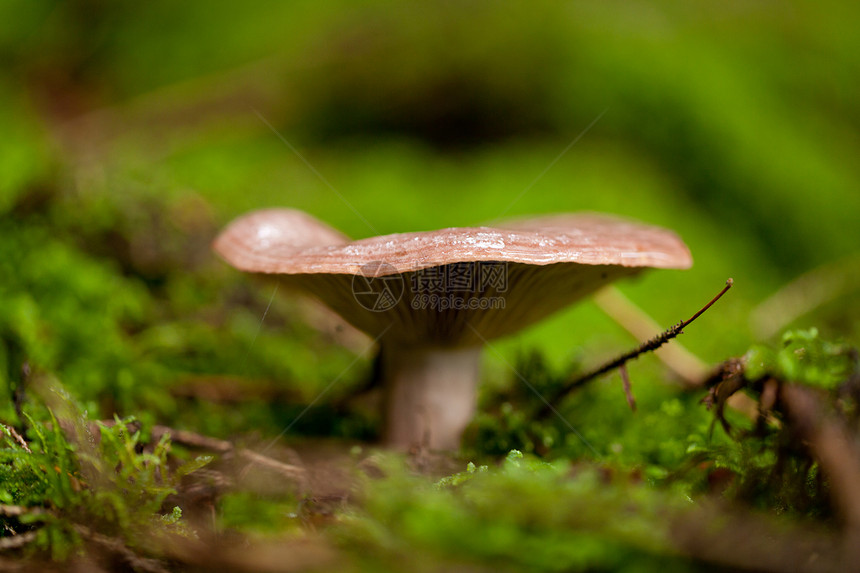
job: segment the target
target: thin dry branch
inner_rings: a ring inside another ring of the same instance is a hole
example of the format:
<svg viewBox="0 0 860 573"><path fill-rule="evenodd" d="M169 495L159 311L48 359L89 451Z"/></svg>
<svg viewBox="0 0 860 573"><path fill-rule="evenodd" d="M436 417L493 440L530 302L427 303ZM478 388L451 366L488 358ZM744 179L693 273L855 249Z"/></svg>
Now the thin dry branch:
<svg viewBox="0 0 860 573"><path fill-rule="evenodd" d="M751 381L746 376L743 359L731 359L723 364L708 381L710 391L703 401L709 407L717 407L717 418L729 433L728 425L722 415L722 406L731 395L753 384L760 388L760 421L769 416L772 410L782 413L784 423L790 427L793 439L805 446L810 456L817 461L830 486L832 507L842 518L842 531L829 551L828 566L824 567L825 561L810 562L808 569L800 567L791 570L809 570L860 571L860 490L856 487L860 482L860 445L849 427L841 417L827 406L824 393L817 389L773 378ZM816 552L810 552L809 559L815 558Z"/></svg>
<svg viewBox="0 0 860 573"><path fill-rule="evenodd" d="M104 535L94 531L85 526L78 524L74 526L76 532L84 539L119 558L133 571L144 573L168 573L169 570L163 562L159 560L145 557L139 555L133 551L120 539Z"/></svg>
<svg viewBox="0 0 860 573"><path fill-rule="evenodd" d="M156 424L152 429L153 440L161 439L162 435L169 434L172 442L180 444L187 447L201 449L216 452L222 454L233 454L251 465L257 465L272 470L286 478L296 482L303 487L307 481L307 472L303 467L282 462L254 451L242 448L236 448L231 442L214 438L183 430L178 430Z"/></svg>
<svg viewBox="0 0 860 573"><path fill-rule="evenodd" d="M27 453L32 454L32 452L29 447L27 443L21 435L16 431L14 427L4 424L0 424L5 432L11 437L15 439L16 441Z"/></svg>
<svg viewBox="0 0 860 573"><path fill-rule="evenodd" d="M2 504L0 507L0 516L9 517L19 517L25 515L41 514L44 510L24 506L14 505L8 505Z"/></svg>
<svg viewBox="0 0 860 573"><path fill-rule="evenodd" d="M794 526L765 515L713 505L706 505L673 519L671 525L671 538L681 552L695 559L717 564L737 570L779 573L790 571L801 573L841 573L857 571L857 563L852 563L849 554L844 551L839 537L823 529L806 526Z"/></svg>
<svg viewBox="0 0 860 573"><path fill-rule="evenodd" d="M207 436L184 430L179 430L161 425L154 425L151 429L152 441L157 442L165 435L169 435L171 442L193 449L198 449L217 453L223 455L234 455L250 465L257 465L275 471L303 488L307 483L307 473L305 468L296 465L285 463L248 449L238 448L231 442ZM116 424L112 419L100 423L110 426Z"/></svg>
<svg viewBox="0 0 860 573"><path fill-rule="evenodd" d="M0 538L0 551L18 549L27 545L35 540L38 532L36 531L31 531L7 537Z"/></svg>
<svg viewBox="0 0 860 573"><path fill-rule="evenodd" d="M640 345L636 348L573 380L566 384L553 395L538 412L537 417L545 417L552 412L552 408L566 395L596 378L625 364L629 361L636 358L642 354L659 348L671 340L682 334L684 329L710 308L714 304L733 286L733 279L729 278L724 288L712 299L691 317L678 323L670 328Z"/></svg>
<svg viewBox="0 0 860 573"><path fill-rule="evenodd" d="M855 254L848 258L828 263L807 272L790 282L757 306L751 314L750 322L758 338L768 338L776 334L795 320L832 301L847 295L860 288L860 255Z"/></svg>
<svg viewBox="0 0 860 573"><path fill-rule="evenodd" d="M637 408L635 398L633 394L630 380L626 365L621 365L619 368L619 372L621 376L623 387L628 404L632 411L635 412Z"/></svg>
<svg viewBox="0 0 860 573"><path fill-rule="evenodd" d="M848 528L860 531L860 460L857 445L844 424L834 416L828 416L819 396L812 389L793 384L782 383L779 389L779 397L792 424L799 432L801 437L807 444L828 477L836 503L836 508L842 515Z"/></svg>
<svg viewBox="0 0 860 573"><path fill-rule="evenodd" d="M595 293L592 299L602 311L631 334L635 338L640 341L645 341L655 332L660 331L660 327L651 317L628 298L616 287L611 285ZM674 344L655 350L654 354L659 359L674 373L686 388L700 387L702 379L707 375L708 367L703 361L678 342Z"/></svg>
<svg viewBox="0 0 860 573"><path fill-rule="evenodd" d="M154 425L151 429L152 440L155 442L159 441L164 435L169 435L171 442L183 445L190 448L201 449L218 453L228 453L234 451L234 445L230 442L184 430L180 430L161 425Z"/></svg>

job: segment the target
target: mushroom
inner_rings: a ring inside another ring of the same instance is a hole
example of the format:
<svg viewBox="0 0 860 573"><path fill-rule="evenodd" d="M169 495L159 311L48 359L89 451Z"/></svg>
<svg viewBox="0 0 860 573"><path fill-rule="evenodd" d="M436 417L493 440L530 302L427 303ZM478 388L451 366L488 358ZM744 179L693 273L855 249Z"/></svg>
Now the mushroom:
<svg viewBox="0 0 860 573"><path fill-rule="evenodd" d="M434 449L455 449L475 410L481 347L489 340L514 333L623 276L633 275L645 268L687 268L693 264L688 249L676 235L668 230L597 214L562 214L512 222L496 227L449 228L435 231L393 234L354 241L303 212L286 209L269 209L250 213L233 221L214 241L214 250L227 262L241 271L281 275L287 283L316 297L356 327L376 338L380 345L383 381L385 390L383 442L400 450L421 445Z"/></svg>

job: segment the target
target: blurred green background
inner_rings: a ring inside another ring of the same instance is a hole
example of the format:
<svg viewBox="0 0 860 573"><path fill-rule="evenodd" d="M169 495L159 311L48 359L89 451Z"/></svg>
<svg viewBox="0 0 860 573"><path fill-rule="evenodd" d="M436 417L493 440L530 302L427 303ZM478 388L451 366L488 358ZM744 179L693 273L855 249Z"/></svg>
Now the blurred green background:
<svg viewBox="0 0 860 573"><path fill-rule="evenodd" d="M860 65L859 4L831 1L814 3L538 2L502 6L489 1L408 3L379 2L147 2L6 0L0 6L0 359L6 405L21 380L21 364L58 377L93 415L132 414L220 435L256 427L276 432L335 378L343 380L326 395L335 402L370 374L368 343L328 316L280 292L261 324L275 284L239 274L216 259L207 246L219 228L247 210L272 206L300 208L354 237L490 223L504 217L586 210L616 213L675 229L690 246L696 265L690 271L656 271L621 286L628 296L665 327L691 315L732 276L737 287L680 340L710 364L742 352L755 340L776 335L753 325L760 304L803 272L820 269L798 296L811 312L777 326L817 326L829 337L857 337L860 220ZM588 301L496 346L504 359L487 352L487 379L510 379L506 362L535 347L559 367L576 357L589 365L629 347L633 340ZM297 431L369 436L367 421L323 413L309 415ZM658 362L647 356L641 366L659 372Z"/></svg>

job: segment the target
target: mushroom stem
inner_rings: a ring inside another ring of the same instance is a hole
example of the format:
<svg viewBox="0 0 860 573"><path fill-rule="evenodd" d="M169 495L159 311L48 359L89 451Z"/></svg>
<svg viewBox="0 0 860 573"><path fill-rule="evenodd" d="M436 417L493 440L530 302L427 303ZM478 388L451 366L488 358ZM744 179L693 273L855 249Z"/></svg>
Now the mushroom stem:
<svg viewBox="0 0 860 573"><path fill-rule="evenodd" d="M398 449L406 449L421 446L434 450L454 450L459 448L462 433L474 415L476 406L476 389L479 378L481 347L451 348L401 347L394 345L385 345L382 349L383 380L385 385L385 423L383 439L386 445Z"/></svg>

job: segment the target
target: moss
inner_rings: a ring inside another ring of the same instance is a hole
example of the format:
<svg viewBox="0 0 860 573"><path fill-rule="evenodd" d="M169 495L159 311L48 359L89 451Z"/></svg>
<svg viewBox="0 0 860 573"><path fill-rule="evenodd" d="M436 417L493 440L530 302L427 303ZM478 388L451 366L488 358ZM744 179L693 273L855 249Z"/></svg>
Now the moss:
<svg viewBox="0 0 860 573"><path fill-rule="evenodd" d="M821 338L817 329L813 328L808 330L799 330L784 332L781 345L776 349L763 345L756 345L746 354L746 370L748 378L757 379L768 376L830 390L845 382L856 369L857 351L846 344L828 341Z"/></svg>
<svg viewBox="0 0 860 573"><path fill-rule="evenodd" d="M428 559L444 562L454 559L464 563L482 564L499 570L568 571L596 570L631 571L657 566L673 571L692 570L683 561L674 557L668 538L668 528L659 526L658 512L667 512L682 502L641 483L637 485L623 479L608 483L595 471L577 469L564 460L551 464L513 450L500 465L479 470L472 468L443 480L434 487L422 479L410 476L396 464L386 466L390 476L381 482L368 484L361 513L349 516L338 526L337 533L346 547L370 544L383 554L396 554L401 571Z"/></svg>
<svg viewBox="0 0 860 573"><path fill-rule="evenodd" d="M56 560L64 560L74 552L85 536L101 535L120 539L131 548L146 551L152 534L189 536L194 534L181 520L181 508L165 509L165 499L174 493L181 478L205 465L211 459L199 458L172 470L166 462L171 442L166 434L158 443L145 447L141 439L142 433L133 419L116 419L113 425L89 422L72 402L65 399L57 405L69 416L58 419L51 410L46 421L27 416L28 433L32 438L27 446L7 431L0 454L0 501L23 508L21 515L4 518L6 535L37 531L36 542L29 548L45 550Z"/></svg>

